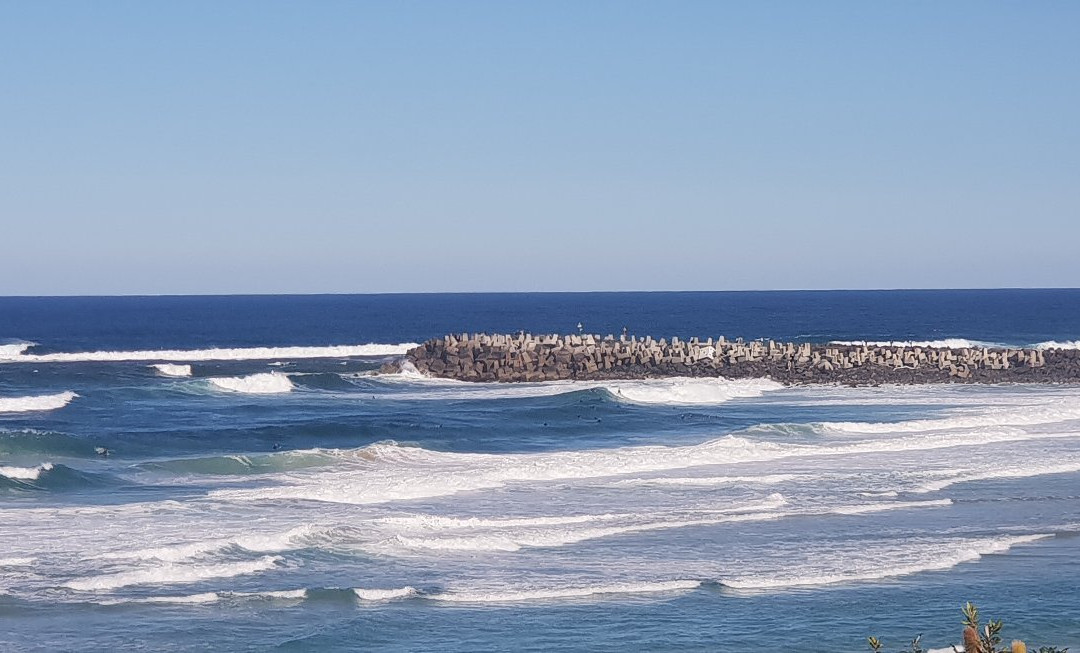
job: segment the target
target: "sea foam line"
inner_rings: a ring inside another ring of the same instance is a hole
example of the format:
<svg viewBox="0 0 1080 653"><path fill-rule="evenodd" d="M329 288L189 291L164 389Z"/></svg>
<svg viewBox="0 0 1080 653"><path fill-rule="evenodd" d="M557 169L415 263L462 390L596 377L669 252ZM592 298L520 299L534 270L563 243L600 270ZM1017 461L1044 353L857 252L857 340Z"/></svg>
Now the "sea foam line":
<svg viewBox="0 0 1080 653"><path fill-rule="evenodd" d="M471 591L451 591L428 595L423 597L435 601L477 603L498 603L590 597L600 595L653 593L686 591L698 588L702 583L696 580L676 580L657 582L623 583L589 586L578 586L513 590Z"/></svg>
<svg viewBox="0 0 1080 653"><path fill-rule="evenodd" d="M213 603L225 600L234 600L238 599L253 600L304 600L307 596L307 589L293 590L244 592L228 591L208 592L188 595L160 596L114 599L106 599L94 601L100 605L116 605L134 603L146 603L199 604Z"/></svg>
<svg viewBox="0 0 1080 653"><path fill-rule="evenodd" d="M388 344L369 343L361 345L322 346L318 347L305 346L236 348L218 348L194 350L146 350L73 352L42 354L24 353L29 346L8 346L0 351L0 362L12 363L23 362L38 363L61 362L165 361L180 362L223 360L303 359L310 358L329 358L363 356L387 356L402 355L418 345L414 343Z"/></svg>
<svg viewBox="0 0 1080 653"><path fill-rule="evenodd" d="M311 524L296 527L284 532L274 533L254 533L231 538L221 538L130 550L117 550L104 553L96 557L108 560L128 560L176 562L216 552L235 546L255 553L272 553L302 548L313 538L326 534L327 528Z"/></svg>
<svg viewBox="0 0 1080 653"><path fill-rule="evenodd" d="M94 576L70 581L65 586L71 589L83 591L92 591L107 590L134 585L151 584L167 584L188 583L217 578L224 578L250 574L274 568L282 559L277 556L265 556L256 560L205 565L164 564L151 568L140 569L112 574Z"/></svg>
<svg viewBox="0 0 1080 653"><path fill-rule="evenodd" d="M989 427L1008 427L1050 424L1080 419L1080 402L1075 396L1038 404L1013 406L1006 408L989 409L977 414L970 410L945 417L897 422L821 422L818 427L831 431L860 434L907 433Z"/></svg>
<svg viewBox="0 0 1080 653"><path fill-rule="evenodd" d="M1004 466L987 470L955 469L934 473L943 477L923 483L911 491L915 493L928 493L938 491L957 484L969 482L988 480L1028 478L1039 476L1080 472L1080 462L1070 462L1055 464L1041 464L1025 466Z"/></svg>
<svg viewBox="0 0 1080 653"><path fill-rule="evenodd" d="M789 575L760 575L728 578L720 580L723 586L737 590L764 590L870 581L910 575L930 571L946 570L963 563L980 559L983 555L1006 552L1014 546L1054 537L1051 533L1031 535L994 538L979 540L964 540L953 544L950 549L946 543L932 548L932 557L892 566L876 561L866 563L864 567L837 573Z"/></svg>
<svg viewBox="0 0 1080 653"><path fill-rule="evenodd" d="M559 547L590 540L628 534L700 526L777 520L792 517L865 514L896 510L919 509L952 506L952 501L948 499L841 506L824 510L774 510L787 502L779 495L772 495L759 505L747 505L726 510L700 511L696 514L657 516L641 515L629 523L601 526L582 524L577 526L532 528L500 529L425 537L398 535L384 545L391 544L413 549L471 552L515 552L525 548L542 548ZM610 515L601 515L599 521L610 519ZM709 516L709 512L721 514Z"/></svg>
<svg viewBox="0 0 1080 653"><path fill-rule="evenodd" d="M75 392L68 391L55 394L0 398L0 413L10 413L54 410L65 406L78 396Z"/></svg>

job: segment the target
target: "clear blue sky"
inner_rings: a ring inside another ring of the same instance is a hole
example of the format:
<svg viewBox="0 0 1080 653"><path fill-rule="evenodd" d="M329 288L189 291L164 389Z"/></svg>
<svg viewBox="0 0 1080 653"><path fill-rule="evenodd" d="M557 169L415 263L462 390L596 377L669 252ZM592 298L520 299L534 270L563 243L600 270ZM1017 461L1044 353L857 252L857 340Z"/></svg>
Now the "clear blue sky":
<svg viewBox="0 0 1080 653"><path fill-rule="evenodd" d="M1080 2L552 2L195 2L1 0L0 5L0 294L472 291L1079 286L1080 275Z"/></svg>

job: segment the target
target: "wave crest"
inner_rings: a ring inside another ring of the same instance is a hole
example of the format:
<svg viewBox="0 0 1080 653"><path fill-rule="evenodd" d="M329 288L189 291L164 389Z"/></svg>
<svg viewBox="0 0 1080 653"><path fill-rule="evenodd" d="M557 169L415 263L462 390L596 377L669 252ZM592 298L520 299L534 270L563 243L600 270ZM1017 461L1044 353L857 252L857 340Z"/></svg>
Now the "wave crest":
<svg viewBox="0 0 1080 653"><path fill-rule="evenodd" d="M351 590L358 599L366 601L383 601L417 595L419 591L415 588L410 586L406 586L401 588L387 589L376 589L354 588Z"/></svg>
<svg viewBox="0 0 1080 653"><path fill-rule="evenodd" d="M276 372L258 373L240 377L221 377L208 379L209 383L218 388L229 391L246 394L274 394L291 392L294 385L287 375Z"/></svg>
<svg viewBox="0 0 1080 653"><path fill-rule="evenodd" d="M190 377L192 374L191 366L186 364L177 364L163 363L161 364L155 364L151 366L160 374L164 376L175 377Z"/></svg>
<svg viewBox="0 0 1080 653"><path fill-rule="evenodd" d="M65 406L78 396L75 392L68 391L47 395L0 398L0 413L29 412L54 410Z"/></svg>
<svg viewBox="0 0 1080 653"><path fill-rule="evenodd" d="M612 383L603 386L616 398L635 403L683 405L724 403L733 399L758 397L769 391L783 389L783 384L767 379L688 378L677 377L672 378Z"/></svg>
<svg viewBox="0 0 1080 653"><path fill-rule="evenodd" d="M0 475L15 480L37 480L42 473L53 469L53 464L47 462L35 467L0 466Z"/></svg>
<svg viewBox="0 0 1080 653"><path fill-rule="evenodd" d="M216 578L224 578L250 574L274 568L282 559L277 556L266 556L256 560L203 565L163 564L154 567L73 580L67 583L66 587L76 590L85 591L109 590L134 585L191 583Z"/></svg>
<svg viewBox="0 0 1080 653"><path fill-rule="evenodd" d="M675 580L655 582L631 582L589 586L520 589L515 590L469 591L454 591L432 594L424 597L435 601L477 603L497 603L576 598L585 598L599 595L618 594L632 594L689 591L701 586L701 581L693 580Z"/></svg>

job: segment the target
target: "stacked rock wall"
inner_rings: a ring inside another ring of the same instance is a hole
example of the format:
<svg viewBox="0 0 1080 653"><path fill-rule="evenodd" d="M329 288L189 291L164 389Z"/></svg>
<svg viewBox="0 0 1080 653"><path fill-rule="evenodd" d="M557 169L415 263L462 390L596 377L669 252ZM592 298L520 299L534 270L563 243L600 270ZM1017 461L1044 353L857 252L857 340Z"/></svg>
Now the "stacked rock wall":
<svg viewBox="0 0 1080 653"><path fill-rule="evenodd" d="M1054 350L978 348L948 348L794 343L692 338L688 340L583 335L499 335L462 333L431 340L408 352L407 358L422 373L437 377L474 381L530 382L572 379L589 380L622 379L664 376L705 376L735 378L768 377L785 383L841 383L848 384L966 382L1080 382L1080 350Z"/></svg>

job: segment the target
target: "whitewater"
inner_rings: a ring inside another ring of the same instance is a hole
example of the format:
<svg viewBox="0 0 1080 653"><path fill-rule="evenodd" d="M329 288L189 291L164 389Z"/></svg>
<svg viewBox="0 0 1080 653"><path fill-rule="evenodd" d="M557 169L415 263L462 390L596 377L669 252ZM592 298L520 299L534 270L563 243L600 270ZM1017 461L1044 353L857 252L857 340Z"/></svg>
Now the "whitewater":
<svg viewBox="0 0 1080 653"><path fill-rule="evenodd" d="M695 294L249 298L141 298L72 302L44 299L56 322L30 322L31 307L0 300L0 650L336 650L439 651L566 650L772 651L779 645L829 653L864 650L866 634L880 634L898 646L923 631L925 645L942 650L956 642L957 604L969 599L1006 624L1010 635L1079 648L1080 518L1080 385L785 386L767 379L684 378L511 384L458 382L382 367L420 341L462 331L574 332L577 321L600 333L714 334L784 340L895 342L919 346L1003 343L1068 347L1080 337L1060 295L1022 322L1003 308L1020 301L1010 295L997 304L982 296L954 317L907 295ZM988 301L993 313L970 314Z"/></svg>

